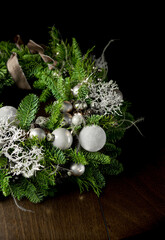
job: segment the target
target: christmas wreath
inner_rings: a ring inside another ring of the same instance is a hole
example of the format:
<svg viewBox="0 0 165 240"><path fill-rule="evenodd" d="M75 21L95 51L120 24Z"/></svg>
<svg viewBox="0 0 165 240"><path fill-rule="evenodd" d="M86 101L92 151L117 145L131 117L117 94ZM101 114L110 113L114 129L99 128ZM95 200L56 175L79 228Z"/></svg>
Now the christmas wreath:
<svg viewBox="0 0 165 240"><path fill-rule="evenodd" d="M119 89L117 83L112 80L108 81L108 65L105 59L104 53L106 49L113 40L110 41L105 48L100 58L96 59L93 54L94 48L90 49L83 55L75 38L72 38L72 42L63 41L57 29L52 27L50 33L50 40L48 46L40 45L31 40L25 46L18 34L14 43L4 41L0 42L0 92L14 84L21 89L26 89L30 92L23 98L18 107L0 105L0 191L5 197L10 195L19 200L25 197L35 203L41 202L46 196L53 196L57 190L59 185L67 181L77 183L81 192L92 188L98 196L105 185L105 178L109 175L117 175L123 171L123 165L116 159L122 150L116 144L124 135L125 131L132 125L137 127L135 123L141 119L135 121L132 115L128 111L128 102L124 101L122 93Z"/></svg>

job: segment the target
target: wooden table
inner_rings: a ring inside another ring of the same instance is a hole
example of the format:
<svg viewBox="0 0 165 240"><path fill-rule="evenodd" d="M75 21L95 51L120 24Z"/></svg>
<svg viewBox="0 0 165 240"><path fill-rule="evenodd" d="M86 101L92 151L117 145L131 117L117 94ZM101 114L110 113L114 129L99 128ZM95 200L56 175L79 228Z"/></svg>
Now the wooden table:
<svg viewBox="0 0 165 240"><path fill-rule="evenodd" d="M96 195L92 192L85 193L80 195L78 189L73 189L67 190L53 198L47 199L40 204L33 204L26 200L21 201L20 204L24 207L35 211L35 213L24 212L18 209L15 205L12 198L1 199L0 204L0 240L89 240L87 239L104 240L109 239L113 240L124 239L164 239L159 237L164 232L165 220L165 150L162 150L157 161L147 164L141 169L134 174L125 174L110 178L99 200Z"/></svg>

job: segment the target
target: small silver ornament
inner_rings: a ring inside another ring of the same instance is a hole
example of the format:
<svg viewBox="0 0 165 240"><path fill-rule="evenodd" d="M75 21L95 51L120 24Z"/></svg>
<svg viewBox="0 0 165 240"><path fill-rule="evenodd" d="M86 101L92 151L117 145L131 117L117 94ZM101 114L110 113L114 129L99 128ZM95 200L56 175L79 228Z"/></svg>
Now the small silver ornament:
<svg viewBox="0 0 165 240"><path fill-rule="evenodd" d="M46 135L43 129L39 128L32 128L34 129L30 129L29 133L29 137L32 138L35 136L37 136L39 140L41 140L45 138L46 136Z"/></svg>
<svg viewBox="0 0 165 240"><path fill-rule="evenodd" d="M85 171L85 166L81 164L73 163L70 168L71 171L68 172L68 175L79 176L81 176Z"/></svg>
<svg viewBox="0 0 165 240"><path fill-rule="evenodd" d="M73 115L75 116L72 117L72 124L76 126L78 126L82 124L84 120L84 119L81 113L77 113Z"/></svg>
<svg viewBox="0 0 165 240"><path fill-rule="evenodd" d="M54 141L52 143L54 146L63 150L70 148L72 144L73 140L72 134L67 129L63 128L59 128L55 129L52 133L55 137Z"/></svg>
<svg viewBox="0 0 165 240"><path fill-rule="evenodd" d="M71 125L72 121L72 115L68 113L64 113L63 117L64 119L62 123L64 126L68 126Z"/></svg>
<svg viewBox="0 0 165 240"><path fill-rule="evenodd" d="M74 96L78 96L78 92L82 84L81 83L77 84L74 88L73 86L73 89L71 89L72 93Z"/></svg>
<svg viewBox="0 0 165 240"><path fill-rule="evenodd" d="M71 112L73 108L72 104L68 101L64 101L62 105L61 112L66 113L67 112Z"/></svg>
<svg viewBox="0 0 165 240"><path fill-rule="evenodd" d="M37 117L37 118L35 122L37 124L41 127L45 127L49 119L49 118L41 116Z"/></svg>
<svg viewBox="0 0 165 240"><path fill-rule="evenodd" d="M100 126L96 125L90 125L92 126L87 126L82 129L79 135L79 141L81 146L86 150L90 152L96 152L102 149L106 142L106 136L105 132Z"/></svg>
<svg viewBox="0 0 165 240"><path fill-rule="evenodd" d="M77 110L83 110L87 108L87 103L86 102L76 101L74 104L74 108Z"/></svg>
<svg viewBox="0 0 165 240"><path fill-rule="evenodd" d="M55 138L55 137L52 133L48 133L47 136L47 141L52 141L53 142Z"/></svg>
<svg viewBox="0 0 165 240"><path fill-rule="evenodd" d="M5 106L1 108L0 109L0 120L2 124L3 122L3 124L7 122L9 123L14 121L16 124L17 126L19 122L17 121L15 121L17 113L17 109L11 106Z"/></svg>

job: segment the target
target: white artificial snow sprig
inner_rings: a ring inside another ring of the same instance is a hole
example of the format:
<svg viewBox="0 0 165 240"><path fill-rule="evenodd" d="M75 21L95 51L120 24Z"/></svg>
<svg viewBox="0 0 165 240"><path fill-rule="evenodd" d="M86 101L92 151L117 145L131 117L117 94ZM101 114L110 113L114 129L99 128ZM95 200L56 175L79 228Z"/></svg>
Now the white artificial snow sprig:
<svg viewBox="0 0 165 240"><path fill-rule="evenodd" d="M40 169L44 167L40 164L40 162L43 157L43 151L42 147L32 146L30 149L26 147L27 148L23 147L22 143L25 141L27 133L23 130L15 126L11 122L5 121L7 122L3 123L0 120L0 140L1 154L8 158L10 167L10 172L14 175L18 175L22 174L23 176L28 178L34 175L35 171L42 170Z"/></svg>
<svg viewBox="0 0 165 240"><path fill-rule="evenodd" d="M90 92L88 96L92 99L91 107L93 108L95 112L103 115L110 114L110 113L115 114L120 114L120 108L123 102L123 98L122 97L117 84L111 80L108 82L104 82L93 83L89 84L89 90Z"/></svg>

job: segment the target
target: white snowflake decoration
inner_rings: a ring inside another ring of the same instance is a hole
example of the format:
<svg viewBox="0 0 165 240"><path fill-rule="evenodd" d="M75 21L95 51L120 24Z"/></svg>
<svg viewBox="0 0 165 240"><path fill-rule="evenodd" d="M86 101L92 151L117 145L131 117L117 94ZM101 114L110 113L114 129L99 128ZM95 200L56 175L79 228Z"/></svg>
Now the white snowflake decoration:
<svg viewBox="0 0 165 240"><path fill-rule="evenodd" d="M121 92L120 92L117 84L111 80L108 82L102 83L104 82L93 83L89 84L89 88L90 92L88 96L88 97L92 99L92 103L91 106L95 111L96 113L104 115L110 114L117 114L119 115L121 113L120 108L123 102L123 100Z"/></svg>
<svg viewBox="0 0 165 240"><path fill-rule="evenodd" d="M22 174L23 176L28 178L34 175L35 171L40 170L44 167L40 164L40 162L43 157L43 151L42 147L39 148L33 145L31 149L25 149L22 145L26 138L26 132L23 130L18 128L7 121L3 124L0 120L0 142L1 154L8 158L10 167L10 171L13 175L17 175Z"/></svg>

